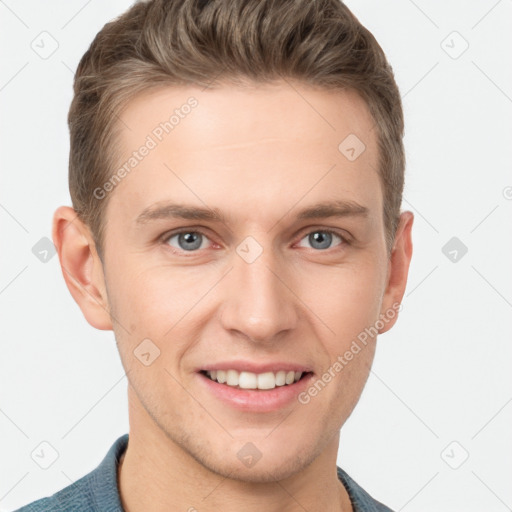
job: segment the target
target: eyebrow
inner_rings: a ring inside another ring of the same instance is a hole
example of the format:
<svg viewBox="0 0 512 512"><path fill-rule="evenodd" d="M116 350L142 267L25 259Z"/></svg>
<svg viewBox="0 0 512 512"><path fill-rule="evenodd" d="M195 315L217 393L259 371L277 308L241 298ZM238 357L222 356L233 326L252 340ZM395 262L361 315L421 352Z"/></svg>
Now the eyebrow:
<svg viewBox="0 0 512 512"><path fill-rule="evenodd" d="M215 208L206 208L183 204L170 203L161 203L145 208L136 219L136 224L144 224L154 220L176 219L215 221L216 222L226 223L226 218L221 211ZM297 215L297 219L301 220L326 218L335 217L360 217L367 218L369 214L368 208L353 201L347 200L336 200L319 203L300 210Z"/></svg>

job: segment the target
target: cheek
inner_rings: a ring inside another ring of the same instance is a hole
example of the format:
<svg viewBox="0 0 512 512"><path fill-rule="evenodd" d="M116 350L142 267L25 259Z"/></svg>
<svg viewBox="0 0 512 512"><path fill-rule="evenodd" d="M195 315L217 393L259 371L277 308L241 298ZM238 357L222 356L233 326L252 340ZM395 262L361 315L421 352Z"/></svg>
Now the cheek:
<svg viewBox="0 0 512 512"><path fill-rule="evenodd" d="M334 431L341 427L353 410L357 403L367 380L375 352L375 338L369 337L366 330L379 319L382 276L381 269L373 264L349 267L339 267L328 272L320 270L308 276L308 287L303 280L303 293L307 303L318 317L323 325L318 332L324 354L321 371L316 382L307 391L304 400L309 400L312 414L329 417L325 421ZM315 283L315 287L309 286L311 282Z"/></svg>
<svg viewBox="0 0 512 512"><path fill-rule="evenodd" d="M160 266L150 266L138 260L122 266L118 265L109 277L109 287L116 292L111 301L113 308L112 312L118 322L114 329L120 355L126 372L130 372L129 379L135 390L144 390L139 399L147 404L159 404L164 387L173 385L176 369L174 363L186 349L184 340L191 340L182 329L187 326L187 316L200 296L199 283L192 282L184 273Z"/></svg>
<svg viewBox="0 0 512 512"><path fill-rule="evenodd" d="M120 354L126 369L133 369L138 374L142 371L146 377L142 383L150 380L154 377L155 381L167 376L164 370L177 374L184 356L201 336L201 330L206 319L210 318L210 300L215 300L216 289L212 289L218 280L218 273L213 269L207 272L203 269L188 267L174 268L160 264L154 266L138 260L129 266L117 267L111 278L111 286L115 291L115 316L123 328L116 324L114 331ZM136 354L147 352L146 347L159 355L151 365L152 371L142 365Z"/></svg>
<svg viewBox="0 0 512 512"><path fill-rule="evenodd" d="M115 291L115 298L116 312L121 322L125 321L131 333L135 333L139 336L155 337L155 339L162 339L171 336L172 331L180 326L180 322L194 306L205 292L207 287L204 276L190 274L181 270L172 269L160 266L155 268L145 266L140 262L134 262L130 268L118 268L112 280L112 286Z"/></svg>
<svg viewBox="0 0 512 512"><path fill-rule="evenodd" d="M329 341L329 352L340 352L367 327L371 325L378 319L380 310L382 291L382 269L375 265L370 264L354 266L341 266L328 269L324 268L310 269L307 277L300 282L301 297L306 305L315 313L326 328L324 339Z"/></svg>

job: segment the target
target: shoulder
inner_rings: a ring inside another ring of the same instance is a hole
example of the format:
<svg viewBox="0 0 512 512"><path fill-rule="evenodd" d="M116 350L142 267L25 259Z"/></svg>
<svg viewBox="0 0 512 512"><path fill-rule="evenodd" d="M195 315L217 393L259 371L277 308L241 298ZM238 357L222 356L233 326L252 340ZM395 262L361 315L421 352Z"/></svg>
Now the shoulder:
<svg viewBox="0 0 512 512"><path fill-rule="evenodd" d="M19 509L14 512L78 512L91 511L95 510L91 502L91 498L89 488L91 474L89 474L67 487L59 491L52 496L39 499Z"/></svg>
<svg viewBox="0 0 512 512"><path fill-rule="evenodd" d="M354 512L394 512L390 508L375 499L350 477L344 470L337 466L337 471L338 477L345 487L346 488L353 505Z"/></svg>
<svg viewBox="0 0 512 512"><path fill-rule="evenodd" d="M123 512L120 502L117 480L117 468L120 457L125 450L128 442L128 434L124 434L115 441L98 467L75 482L49 497L42 498L22 507L14 512Z"/></svg>

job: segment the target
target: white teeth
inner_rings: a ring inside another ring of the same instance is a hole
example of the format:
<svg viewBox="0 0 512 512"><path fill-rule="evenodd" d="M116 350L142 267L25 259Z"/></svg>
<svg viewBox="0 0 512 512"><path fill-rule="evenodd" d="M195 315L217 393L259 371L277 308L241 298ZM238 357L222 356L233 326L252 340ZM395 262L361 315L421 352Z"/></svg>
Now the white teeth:
<svg viewBox="0 0 512 512"><path fill-rule="evenodd" d="M239 380L238 384L240 388L245 389L256 389L258 386L258 382L257 375L253 373L247 372L241 372L239 376Z"/></svg>
<svg viewBox="0 0 512 512"><path fill-rule="evenodd" d="M227 370L226 381L227 384L231 386L237 386L239 383L239 373L235 370Z"/></svg>
<svg viewBox="0 0 512 512"><path fill-rule="evenodd" d="M273 372L267 372L262 374L258 374L257 379L257 384L258 389L271 389L275 388L276 384L276 380L275 376Z"/></svg>
<svg viewBox="0 0 512 512"><path fill-rule="evenodd" d="M258 374L244 371L240 372L233 370L213 370L205 372L211 379L223 384L244 389L255 389L266 390L275 388L277 386L289 385L299 380L302 376L302 372L287 371L269 372Z"/></svg>
<svg viewBox="0 0 512 512"><path fill-rule="evenodd" d="M276 386L281 386L285 385L286 381L286 372L284 371L279 371L276 374L276 376L275 380Z"/></svg>

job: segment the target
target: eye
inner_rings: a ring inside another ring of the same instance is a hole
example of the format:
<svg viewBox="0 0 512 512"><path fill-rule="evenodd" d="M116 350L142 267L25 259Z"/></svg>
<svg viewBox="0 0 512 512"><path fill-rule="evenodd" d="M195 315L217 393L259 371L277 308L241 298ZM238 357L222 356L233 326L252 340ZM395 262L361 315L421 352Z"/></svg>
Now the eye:
<svg viewBox="0 0 512 512"><path fill-rule="evenodd" d="M209 240L202 232L189 230L176 233L166 237L164 241L166 243L177 249L188 252L195 251L198 249L204 249L206 241Z"/></svg>
<svg viewBox="0 0 512 512"><path fill-rule="evenodd" d="M188 229L178 232L168 234L162 239L164 243L170 246L178 252L197 252L198 250L208 248L212 243L210 239L201 231ZM349 241L334 231L326 229L318 229L311 231L300 240L299 246L304 247L303 240L307 241L314 250L325 251L335 246L332 245L336 238L339 240L338 246L348 245Z"/></svg>
<svg viewBox="0 0 512 512"><path fill-rule="evenodd" d="M333 238L337 238L341 241L341 245L348 243L342 236L330 230L316 230L311 232L300 240L306 240L314 249L323 250L329 249L333 241Z"/></svg>

